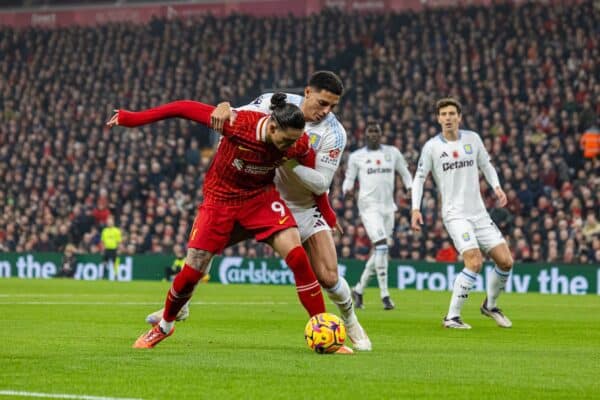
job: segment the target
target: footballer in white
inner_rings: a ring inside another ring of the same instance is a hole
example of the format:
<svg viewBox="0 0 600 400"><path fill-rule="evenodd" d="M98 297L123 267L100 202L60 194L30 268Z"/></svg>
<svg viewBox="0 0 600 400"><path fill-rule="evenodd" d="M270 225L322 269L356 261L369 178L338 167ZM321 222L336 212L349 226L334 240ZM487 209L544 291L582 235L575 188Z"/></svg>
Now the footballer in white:
<svg viewBox="0 0 600 400"><path fill-rule="evenodd" d="M346 131L332 112L343 93L343 86L339 77L331 71L317 71L311 76L302 96L294 94L286 94L288 102L297 105L303 112L306 122L305 131L309 136L316 155L316 164L314 169L300 165L292 160L277 169L275 180L276 187L296 219L303 243L318 281L325 290L331 300L338 308L347 330L348 336L357 351L370 351L372 347L371 341L357 319L352 302L351 291L345 279L339 275L336 251L331 231L314 201L314 194L319 195L328 191L341 159L346 143ZM212 128L219 131L227 120L231 121L235 120L235 112L228 103L220 103L212 116ZM274 93L267 93L258 97L251 103L235 110L250 110L270 114L270 99Z"/></svg>
<svg viewBox="0 0 600 400"><path fill-rule="evenodd" d="M470 329L470 326L461 320L461 310L482 267L483 257L480 249L487 253L496 263L493 273L488 276L487 289L487 296L480 309L483 314L494 319L499 326L508 328L513 325L497 306L497 299L504 288L513 265L512 256L502 234L490 217L481 198L479 180L479 170L481 170L488 184L493 188L501 206L505 206L507 200L489 156L478 134L472 131L459 129L462 115L460 102L452 98L438 100L436 107L437 119L442 128L441 133L427 141L422 150L413 184L411 225L414 230L419 231L423 222L420 208L425 181L430 171L441 195L443 222L457 249L463 256L465 267L455 280L449 310L442 324L447 328Z"/></svg>
<svg viewBox="0 0 600 400"><path fill-rule="evenodd" d="M367 126L366 133L366 146L350 154L345 177L342 188L344 195L352 191L357 177L359 182L358 207L362 222L373 246L374 250L366 265L359 281L353 291L354 302L357 308L363 308L363 293L372 274L376 274L384 309L389 310L394 309L394 304L390 297L388 286L388 246L392 236L394 225L394 214L397 209L394 199L395 179L395 173L401 174L405 189L410 190L412 185L412 179L405 160L400 151L393 146L381 144L382 131L378 124L372 123Z"/></svg>

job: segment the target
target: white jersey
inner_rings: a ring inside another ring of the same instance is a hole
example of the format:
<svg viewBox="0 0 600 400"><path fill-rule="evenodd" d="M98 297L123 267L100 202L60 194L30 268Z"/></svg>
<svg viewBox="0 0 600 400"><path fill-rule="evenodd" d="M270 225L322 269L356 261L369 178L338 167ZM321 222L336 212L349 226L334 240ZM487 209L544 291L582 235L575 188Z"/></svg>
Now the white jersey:
<svg viewBox="0 0 600 400"><path fill-rule="evenodd" d="M444 221L474 217L487 213L480 193L479 176L478 168L480 168L491 187L496 188L500 186L498 176L490 162L490 158L478 134L472 131L459 130L459 138L455 141L447 141L441 133L427 141L422 150L414 180L412 196L412 210L420 209L424 183L430 170L438 187L442 201L442 214Z"/></svg>
<svg viewBox="0 0 600 400"><path fill-rule="evenodd" d="M358 207L361 214L373 210L385 213L393 212L397 210L394 193L396 171L400 174L406 189L411 189L412 179L404 157L396 147L382 144L378 150L371 150L366 147L357 150L350 155L342 189L344 193L352 189L357 175L359 183Z"/></svg>
<svg viewBox="0 0 600 400"><path fill-rule="evenodd" d="M326 187L330 186L334 175L340 163L347 139L345 130L333 113L328 113L324 119L318 122L306 122L305 131L309 136L311 145L316 154L316 161L315 170L322 174L326 180ZM275 184L282 197L290 209L306 209L312 207L315 203L313 194L293 171L289 164L285 164L276 170ZM272 93L268 93L260 96L248 105L236 109L240 110L250 110L270 114L270 109ZM288 103L300 106L304 100L303 96L292 94L286 94Z"/></svg>

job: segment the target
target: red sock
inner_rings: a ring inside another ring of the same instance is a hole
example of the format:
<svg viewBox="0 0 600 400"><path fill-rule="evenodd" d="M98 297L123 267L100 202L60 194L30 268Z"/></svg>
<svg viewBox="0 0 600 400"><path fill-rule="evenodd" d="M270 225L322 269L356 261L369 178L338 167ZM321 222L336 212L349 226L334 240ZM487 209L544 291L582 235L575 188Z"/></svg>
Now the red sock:
<svg viewBox="0 0 600 400"><path fill-rule="evenodd" d="M302 247L298 246L289 252L285 260L287 264L292 271L294 275L297 292L300 300L302 304L310 316L325 312L325 305L320 286L313 271L306 253Z"/></svg>
<svg viewBox="0 0 600 400"><path fill-rule="evenodd" d="M192 296L195 287L204 274L185 264L182 270L177 274L167 295L163 317L166 321L170 322L174 321L178 313L183 306Z"/></svg>

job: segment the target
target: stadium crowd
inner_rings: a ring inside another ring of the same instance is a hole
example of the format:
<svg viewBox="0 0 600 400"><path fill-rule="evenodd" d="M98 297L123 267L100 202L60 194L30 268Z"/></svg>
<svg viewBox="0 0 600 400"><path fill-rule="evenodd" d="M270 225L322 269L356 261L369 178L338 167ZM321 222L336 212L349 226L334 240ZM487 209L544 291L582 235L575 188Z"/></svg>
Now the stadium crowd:
<svg viewBox="0 0 600 400"><path fill-rule="evenodd" d="M174 245L185 245L196 206L202 199L202 185L216 136L204 127L175 119L139 129L107 129L104 125L114 108L142 109L177 99L195 99L215 104L224 99L241 106L268 88L302 88L313 71L327 68L339 73L348 89L335 113L348 131L348 145L343 157L363 145L367 120L380 121L386 143L397 146L405 156L413 173L424 142L439 131L432 108L437 98L454 94L464 105L462 127L480 132L510 201L506 208L497 208L493 193L482 178L482 193L495 221L507 236L516 261L571 263L600 263L600 157L584 158L580 143L582 132L598 123L600 109L600 11L592 0L576 5L510 5L432 10L420 13L351 15L330 11L309 17L259 18L237 15L221 20L208 16L181 20L155 20L146 25L112 24L89 28L0 30L0 251L62 251L67 244L74 244L80 252L101 253L100 232L111 214L123 232L122 253L171 252ZM456 259L439 216L437 194L431 182L426 183L423 207L426 229L418 235L410 231L410 199L398 176L396 197L399 208L391 255L396 258L433 261ZM370 245L352 197L343 198L341 190L345 161L332 184L330 197L345 232L335 239L340 257L368 258ZM225 252L250 257L273 255L268 247L247 241Z"/></svg>

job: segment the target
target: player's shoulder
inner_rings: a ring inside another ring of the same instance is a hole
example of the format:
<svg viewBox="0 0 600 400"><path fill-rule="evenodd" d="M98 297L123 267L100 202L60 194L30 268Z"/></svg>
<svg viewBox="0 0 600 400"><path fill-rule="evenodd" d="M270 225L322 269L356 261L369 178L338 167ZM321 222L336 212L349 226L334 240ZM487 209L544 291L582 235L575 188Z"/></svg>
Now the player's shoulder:
<svg viewBox="0 0 600 400"><path fill-rule="evenodd" d="M364 155L367 153L367 149L366 147L362 147L358 149L357 149L350 153L350 157L356 158Z"/></svg>
<svg viewBox="0 0 600 400"><path fill-rule="evenodd" d="M480 138L480 136L477 132L470 130L465 130L461 129L460 131L459 129L459 133L461 140L473 140L479 138Z"/></svg>
<svg viewBox="0 0 600 400"><path fill-rule="evenodd" d="M273 92L268 92L262 94L253 100L250 104L252 106L265 108L269 108L270 106L271 99L275 93ZM304 97L296 94L289 93L285 93L286 95L286 102L298 106L302 103Z"/></svg>
<svg viewBox="0 0 600 400"><path fill-rule="evenodd" d="M347 138L346 130L341 123L333 113L329 113L319 125L321 125L325 127L328 134L334 138L335 138L336 142L342 143L345 145Z"/></svg>
<svg viewBox="0 0 600 400"><path fill-rule="evenodd" d="M400 151L396 146L385 144L381 144L382 150L387 153L400 153Z"/></svg>
<svg viewBox="0 0 600 400"><path fill-rule="evenodd" d="M423 146L423 150L427 149L429 150L436 147L437 146L443 145L445 142L443 137L441 133L438 134L428 139Z"/></svg>

